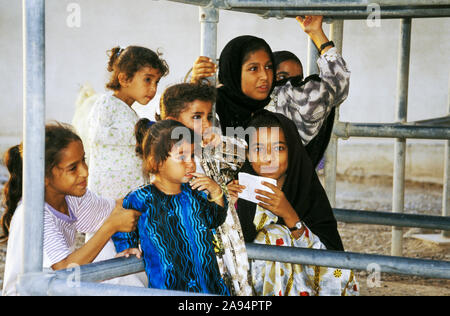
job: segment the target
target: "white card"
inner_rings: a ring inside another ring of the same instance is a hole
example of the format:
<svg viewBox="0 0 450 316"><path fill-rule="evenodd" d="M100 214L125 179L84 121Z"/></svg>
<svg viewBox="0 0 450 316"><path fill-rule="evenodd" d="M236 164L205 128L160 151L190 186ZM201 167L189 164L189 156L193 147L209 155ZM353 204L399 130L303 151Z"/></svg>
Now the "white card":
<svg viewBox="0 0 450 316"><path fill-rule="evenodd" d="M239 185L243 185L247 187L242 192L238 194L238 198L245 199L254 203L259 203L260 201L256 199L256 195L255 191L256 189L270 192L270 191L274 192L270 188L262 184L262 181L277 185L277 181L274 179L263 177L253 175L246 173L239 173L238 175Z"/></svg>

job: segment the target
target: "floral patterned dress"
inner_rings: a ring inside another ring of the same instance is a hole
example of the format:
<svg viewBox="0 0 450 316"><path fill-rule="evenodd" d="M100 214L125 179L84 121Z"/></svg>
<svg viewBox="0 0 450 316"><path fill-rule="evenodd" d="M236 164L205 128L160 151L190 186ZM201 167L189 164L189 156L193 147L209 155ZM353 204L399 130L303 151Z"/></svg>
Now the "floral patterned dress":
<svg viewBox="0 0 450 316"><path fill-rule="evenodd" d="M216 257L221 274L233 296L249 296L253 295L251 281L250 268L242 230L235 207L232 203L228 203L227 216L224 223L213 231ZM206 174L217 182L223 189L226 193L226 185L229 181L233 180L245 161L246 143L240 139L223 136L221 136L221 141L219 146L212 147L207 145L202 149L202 157L200 157L200 166Z"/></svg>
<svg viewBox="0 0 450 316"><path fill-rule="evenodd" d="M352 271L343 269L277 262L254 260L251 268L254 287L257 295L272 296L349 296L359 294L359 286ZM272 245L319 249L326 249L318 237L305 226L305 232L296 240L285 225L276 224L279 218L271 212L257 205L254 223L257 228L258 234L254 243Z"/></svg>
<svg viewBox="0 0 450 316"><path fill-rule="evenodd" d="M88 142L89 154L88 160L89 168L89 176L88 185L89 189L104 197L117 199L122 198L128 193L145 183L142 171L142 160L136 155L135 150L136 141L134 134L135 125L139 119L135 111L124 102L112 95L107 94L101 96L94 105L88 117L89 125L89 129L87 138Z"/></svg>
<svg viewBox="0 0 450 316"><path fill-rule="evenodd" d="M98 97L87 118L88 124L86 151L89 155L87 159L89 170L88 189L103 197L117 199L123 198L131 191L145 183L142 171L142 160L135 154L135 143L134 128L139 118L135 111L125 103L111 94L106 94ZM131 275L107 281L107 283L137 286L146 286L146 277L144 272L137 274ZM115 258L116 252L113 243L110 239L94 261L95 262ZM91 238L94 234L86 234L86 241Z"/></svg>

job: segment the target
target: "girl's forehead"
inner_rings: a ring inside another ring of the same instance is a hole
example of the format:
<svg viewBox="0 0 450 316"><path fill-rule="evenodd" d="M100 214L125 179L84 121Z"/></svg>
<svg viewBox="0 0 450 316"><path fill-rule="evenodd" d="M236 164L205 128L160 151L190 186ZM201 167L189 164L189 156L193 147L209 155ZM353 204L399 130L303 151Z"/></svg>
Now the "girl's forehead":
<svg viewBox="0 0 450 316"><path fill-rule="evenodd" d="M190 112L211 112L212 108L212 102L210 101L206 101L197 99L193 101L187 104L187 105L183 112L189 111Z"/></svg>
<svg viewBox="0 0 450 316"><path fill-rule="evenodd" d="M259 63L264 62L264 63L267 62L271 61L271 59L267 51L266 50L261 48L255 51L252 51L246 54L243 60L243 64L247 64L257 62Z"/></svg>
<svg viewBox="0 0 450 316"><path fill-rule="evenodd" d="M144 66L142 67L135 73L144 76L148 76L161 77L162 75L159 69L154 68L150 66Z"/></svg>
<svg viewBox="0 0 450 316"><path fill-rule="evenodd" d="M282 142L286 142L284 133L281 127L260 127L255 129L257 130L252 132L250 139L250 144L259 143L267 143Z"/></svg>
<svg viewBox="0 0 450 316"><path fill-rule="evenodd" d="M61 150L60 154L60 158L59 165L63 167L79 160L83 158L85 154L84 150L83 145L80 141L75 141L75 140L71 142L70 142L67 147Z"/></svg>

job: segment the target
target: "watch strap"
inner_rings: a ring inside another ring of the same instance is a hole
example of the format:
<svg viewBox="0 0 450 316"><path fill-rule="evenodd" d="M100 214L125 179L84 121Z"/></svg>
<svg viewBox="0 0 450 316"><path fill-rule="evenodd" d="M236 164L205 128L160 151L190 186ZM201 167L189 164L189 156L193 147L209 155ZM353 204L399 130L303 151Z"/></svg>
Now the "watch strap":
<svg viewBox="0 0 450 316"><path fill-rule="evenodd" d="M324 49L329 46L335 47L335 45L333 41L328 41L330 42L327 42L321 45L319 51L320 55Z"/></svg>
<svg viewBox="0 0 450 316"><path fill-rule="evenodd" d="M303 222L300 221L296 223L294 227L289 227L289 229L291 232L294 231L301 229L303 226L304 228L304 226Z"/></svg>

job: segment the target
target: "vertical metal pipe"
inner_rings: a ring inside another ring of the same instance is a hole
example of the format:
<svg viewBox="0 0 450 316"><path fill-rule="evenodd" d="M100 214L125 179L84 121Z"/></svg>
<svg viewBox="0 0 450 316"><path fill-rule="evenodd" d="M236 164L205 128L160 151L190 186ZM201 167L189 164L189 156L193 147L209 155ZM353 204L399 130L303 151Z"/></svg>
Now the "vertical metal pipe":
<svg viewBox="0 0 450 316"><path fill-rule="evenodd" d="M329 144L325 153L325 165L324 169L325 181L325 190L331 205L334 208L336 205L336 184L337 162L338 138L336 135L332 134ZM335 46L339 53L342 54L343 38L343 34L344 20L335 20L330 27L330 38L335 44ZM335 113L335 125L339 120L339 107L337 107Z"/></svg>
<svg viewBox="0 0 450 316"><path fill-rule="evenodd" d="M450 216L450 140L447 140L445 144L444 170L443 187L443 191L442 212L442 216ZM449 79L449 84L448 107L448 113L450 116L450 77ZM450 231L442 231L442 236L450 238Z"/></svg>
<svg viewBox="0 0 450 316"><path fill-rule="evenodd" d="M319 57L319 52L311 38L309 38L308 41L308 46L307 63L306 76L309 76L313 74L318 74L319 72L318 66L317 64L317 60Z"/></svg>
<svg viewBox="0 0 450 316"><path fill-rule="evenodd" d="M408 91L409 77L410 50L411 42L411 18L401 19L400 26L400 40L398 60L397 95L396 115L395 120L400 123L406 122L407 118ZM404 207L405 173L406 138L395 138L394 156L393 195L393 207L392 211L396 213L404 213ZM400 228L392 227L392 234L391 255L398 256L402 256L403 230Z"/></svg>
<svg viewBox="0 0 450 316"><path fill-rule="evenodd" d="M24 142L23 165L23 200L25 212L23 226L24 239L23 250L23 261L22 273L42 271L43 249L43 218L44 196L45 114L45 0L23 0L23 65L24 73L23 102L24 111L23 134Z"/></svg>
<svg viewBox="0 0 450 316"><path fill-rule="evenodd" d="M219 10L212 7L199 7L199 19L201 27L201 42L200 55L205 56L211 58L217 65L217 25L219 21ZM214 127L216 124L216 109L214 103L213 110L213 121L212 123ZM214 76L207 79L214 85L216 81Z"/></svg>

